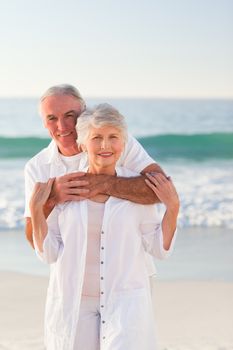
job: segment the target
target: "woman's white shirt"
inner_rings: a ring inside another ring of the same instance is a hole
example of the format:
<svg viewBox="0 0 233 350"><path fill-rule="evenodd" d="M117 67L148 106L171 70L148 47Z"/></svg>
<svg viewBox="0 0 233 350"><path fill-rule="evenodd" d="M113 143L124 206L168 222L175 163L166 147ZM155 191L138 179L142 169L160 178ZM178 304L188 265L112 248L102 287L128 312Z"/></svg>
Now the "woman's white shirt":
<svg viewBox="0 0 233 350"><path fill-rule="evenodd" d="M146 263L146 251L159 259L167 258L172 252L175 239L175 234L168 252L163 247L163 237L156 205L141 205L124 200L110 197L105 204L105 208L100 240L100 303L101 315L100 346L101 350L121 349L134 350L156 350L155 344L156 340L148 274ZM56 207L48 218L48 224L49 230L43 246L43 253L36 251L41 260L52 265L47 298L45 320L46 318L46 345L49 350L62 349L73 350L73 345L78 317L84 275L87 245L87 200L79 202L70 202ZM117 168L117 176L132 176L132 172L123 168Z"/></svg>

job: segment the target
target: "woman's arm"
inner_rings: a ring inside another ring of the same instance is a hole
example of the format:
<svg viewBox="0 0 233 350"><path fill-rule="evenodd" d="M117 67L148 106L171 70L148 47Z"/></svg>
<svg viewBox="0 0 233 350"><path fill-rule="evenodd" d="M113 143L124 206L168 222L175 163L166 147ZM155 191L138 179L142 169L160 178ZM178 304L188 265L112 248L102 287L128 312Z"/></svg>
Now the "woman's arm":
<svg viewBox="0 0 233 350"><path fill-rule="evenodd" d="M46 183L36 183L34 189L30 202L31 218L33 231L35 242L40 252L43 253L43 244L48 232L48 226L46 220L46 219L43 208L50 194L52 186L54 179L48 179L50 180Z"/></svg>
<svg viewBox="0 0 233 350"><path fill-rule="evenodd" d="M152 190L166 207L166 211L162 220L163 247L165 250L169 250L176 228L177 222L177 218L179 211L179 198L174 185L172 181L169 176L168 178L162 174L156 174L146 174L147 178L149 178L145 180L146 183Z"/></svg>

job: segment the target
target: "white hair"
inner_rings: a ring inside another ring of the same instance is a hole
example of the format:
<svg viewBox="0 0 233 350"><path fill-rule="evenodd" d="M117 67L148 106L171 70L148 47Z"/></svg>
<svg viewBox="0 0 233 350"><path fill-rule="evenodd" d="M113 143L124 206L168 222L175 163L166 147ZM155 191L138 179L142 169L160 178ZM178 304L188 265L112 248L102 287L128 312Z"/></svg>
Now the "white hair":
<svg viewBox="0 0 233 350"><path fill-rule="evenodd" d="M86 107L86 106L85 102L80 93L78 89L71 85L67 84L59 84L61 85L56 85L51 87L45 91L45 93L41 96L40 101L40 105L47 97L55 95L65 95L72 96L77 99L80 103L81 107L81 111L84 111Z"/></svg>
<svg viewBox="0 0 233 350"><path fill-rule="evenodd" d="M77 140L79 144L85 145L89 135L91 127L98 128L106 126L111 126L117 128L121 133L125 143L128 135L127 130L127 126L124 118L119 112L119 111L109 104L105 103L104 104L100 104L95 107L91 109L86 109L78 118L76 128L78 136Z"/></svg>

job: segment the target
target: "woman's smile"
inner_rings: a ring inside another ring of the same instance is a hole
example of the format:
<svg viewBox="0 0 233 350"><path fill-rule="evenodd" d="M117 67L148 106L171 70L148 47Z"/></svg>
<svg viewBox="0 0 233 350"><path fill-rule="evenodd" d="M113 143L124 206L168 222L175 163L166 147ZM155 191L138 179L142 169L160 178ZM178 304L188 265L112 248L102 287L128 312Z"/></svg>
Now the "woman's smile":
<svg viewBox="0 0 233 350"><path fill-rule="evenodd" d="M124 149L124 140L121 132L118 128L111 126L107 125L107 126L96 128L91 126L89 135L85 145L88 154L89 164L89 172L103 174L103 173L111 175L115 173L115 167L118 160L121 154Z"/></svg>
<svg viewBox="0 0 233 350"><path fill-rule="evenodd" d="M102 152L98 153L98 155L104 158L107 158L112 156L113 154L113 152Z"/></svg>

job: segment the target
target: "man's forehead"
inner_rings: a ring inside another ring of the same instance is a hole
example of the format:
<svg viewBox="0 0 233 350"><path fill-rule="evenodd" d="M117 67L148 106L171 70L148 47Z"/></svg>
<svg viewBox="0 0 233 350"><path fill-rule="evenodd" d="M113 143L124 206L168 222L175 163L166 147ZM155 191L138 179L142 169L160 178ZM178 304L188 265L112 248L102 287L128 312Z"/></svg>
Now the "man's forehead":
<svg viewBox="0 0 233 350"><path fill-rule="evenodd" d="M54 96L49 96L44 99L41 103L41 109L43 113L44 114L48 115L49 114L53 114L60 113L65 114L71 111L78 112L79 112L82 106L81 101L80 101L76 98L72 96L66 95L52 95Z"/></svg>

